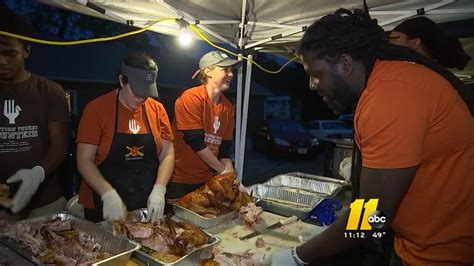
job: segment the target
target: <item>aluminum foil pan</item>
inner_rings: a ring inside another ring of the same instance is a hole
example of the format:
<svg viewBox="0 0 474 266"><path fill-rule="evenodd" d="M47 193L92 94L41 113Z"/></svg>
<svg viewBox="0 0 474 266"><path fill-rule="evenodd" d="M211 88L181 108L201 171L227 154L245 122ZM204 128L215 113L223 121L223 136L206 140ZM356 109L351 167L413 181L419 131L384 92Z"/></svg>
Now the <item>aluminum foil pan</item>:
<svg viewBox="0 0 474 266"><path fill-rule="evenodd" d="M269 186L266 184L257 184L249 187L247 189L252 192L253 197L256 198L257 205L261 206L264 210L286 216L296 215L299 219L306 219L310 211L320 203L324 199L324 195L303 191L292 191L273 186Z"/></svg>
<svg viewBox="0 0 474 266"><path fill-rule="evenodd" d="M94 237L95 240L102 245L103 250L115 255L92 265L125 265L129 260L133 252L140 248L140 244L125 238L115 236L110 232L105 230L94 223L91 222L73 215L68 212L64 211L56 213L34 218L21 221L17 223L43 223L52 220L59 219L63 221L68 220L72 220L73 227L79 231L86 233Z"/></svg>
<svg viewBox="0 0 474 266"><path fill-rule="evenodd" d="M36 265L33 258L28 254L26 252L22 252L22 250L18 245L3 238L0 238L0 265L18 265L27 266L31 265L32 266Z"/></svg>
<svg viewBox="0 0 474 266"><path fill-rule="evenodd" d="M204 233L208 236L209 242L188 254L182 257L178 260L172 263L167 263L156 258L150 255L141 249L136 251L133 258L139 261L146 265L161 265L192 266L199 265L201 260L211 257L212 250L214 245L218 243L221 240L216 236L212 235L204 231ZM147 209L140 209L130 212L128 212L126 218L126 222L146 222L147 218ZM108 231L112 232L112 223L107 221L99 222L99 225ZM179 222L180 218L179 217L174 216L171 218Z"/></svg>
<svg viewBox="0 0 474 266"><path fill-rule="evenodd" d="M176 216L198 226L205 229L212 228L220 224L231 220L235 218L237 214L235 211L217 217L211 218L207 218L200 215L192 211L174 203L172 203L173 210Z"/></svg>
<svg viewBox="0 0 474 266"><path fill-rule="evenodd" d="M321 176L313 175L297 172L292 173L278 175L268 180L264 184L269 186L278 187L285 190L297 192L301 192L305 191L319 194L326 198L335 196L345 185L349 185L347 181L326 177Z"/></svg>

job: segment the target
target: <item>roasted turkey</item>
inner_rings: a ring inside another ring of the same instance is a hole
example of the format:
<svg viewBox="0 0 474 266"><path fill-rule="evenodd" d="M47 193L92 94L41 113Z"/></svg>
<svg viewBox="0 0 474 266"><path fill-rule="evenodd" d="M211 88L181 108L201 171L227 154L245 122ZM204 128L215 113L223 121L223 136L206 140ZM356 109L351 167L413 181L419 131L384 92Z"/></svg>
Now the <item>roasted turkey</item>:
<svg viewBox="0 0 474 266"><path fill-rule="evenodd" d="M216 217L230 212L234 210L238 210L243 206L245 206L253 200L248 193L243 190L234 173L227 173L229 174L218 175L213 177L202 186L196 190L187 194L175 202L177 204L185 208L205 217Z"/></svg>

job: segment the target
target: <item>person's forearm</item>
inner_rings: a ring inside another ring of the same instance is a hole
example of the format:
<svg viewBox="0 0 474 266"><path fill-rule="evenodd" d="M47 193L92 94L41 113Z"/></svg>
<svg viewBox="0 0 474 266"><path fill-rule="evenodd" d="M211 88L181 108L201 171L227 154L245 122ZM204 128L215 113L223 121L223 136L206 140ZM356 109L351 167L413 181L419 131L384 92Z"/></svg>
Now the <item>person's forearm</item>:
<svg viewBox="0 0 474 266"><path fill-rule="evenodd" d="M348 219L349 212L347 211L336 220L333 224L320 234L314 237L307 242L302 245L296 248L296 252L301 259L306 262L310 262L321 258L334 255L339 253L345 250L356 246L360 244L362 240L357 240L353 239L345 238L344 234L346 226Z"/></svg>
<svg viewBox="0 0 474 266"><path fill-rule="evenodd" d="M64 134L55 134L53 137L52 135L49 147L40 165L44 169L45 173L45 177L49 176L52 173L58 168L63 161L66 156L67 150L66 130L66 126L64 124Z"/></svg>
<svg viewBox="0 0 474 266"><path fill-rule="evenodd" d="M234 170L233 165L231 159L227 158L224 158L220 159L220 162L224 165L228 172L233 172Z"/></svg>
<svg viewBox="0 0 474 266"><path fill-rule="evenodd" d="M216 156L212 153L210 149L206 147L206 148L201 150L197 152L198 156L210 167L213 169L218 173L220 173L224 171L225 169L225 165L222 164Z"/></svg>
<svg viewBox="0 0 474 266"><path fill-rule="evenodd" d="M174 162L175 162L174 158L174 154L170 153L164 156L160 163L158 171L157 178L155 184L160 184L166 187L169 180L173 172L174 168Z"/></svg>
<svg viewBox="0 0 474 266"><path fill-rule="evenodd" d="M51 143L50 147L47 151L43 160L40 164L43 169L44 169L46 178L48 176L58 168L63 161L66 156L66 152L67 152L65 143L60 143L62 142L58 140Z"/></svg>
<svg viewBox="0 0 474 266"><path fill-rule="evenodd" d="M114 188L107 182L100 172L96 165L92 162L88 160L78 160L77 162L78 170L85 182L95 191L100 195L102 195L107 192Z"/></svg>

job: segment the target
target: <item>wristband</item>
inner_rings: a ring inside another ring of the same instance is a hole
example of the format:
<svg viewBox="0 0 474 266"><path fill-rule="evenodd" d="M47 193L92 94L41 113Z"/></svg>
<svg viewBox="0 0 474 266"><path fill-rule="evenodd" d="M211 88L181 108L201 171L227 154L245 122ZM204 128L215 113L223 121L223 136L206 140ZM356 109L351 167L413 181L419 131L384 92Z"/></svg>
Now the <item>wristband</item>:
<svg viewBox="0 0 474 266"><path fill-rule="evenodd" d="M296 252L296 248L295 246L292 250L291 248L291 254L293 258L298 265L307 265L310 263L305 262L299 258Z"/></svg>

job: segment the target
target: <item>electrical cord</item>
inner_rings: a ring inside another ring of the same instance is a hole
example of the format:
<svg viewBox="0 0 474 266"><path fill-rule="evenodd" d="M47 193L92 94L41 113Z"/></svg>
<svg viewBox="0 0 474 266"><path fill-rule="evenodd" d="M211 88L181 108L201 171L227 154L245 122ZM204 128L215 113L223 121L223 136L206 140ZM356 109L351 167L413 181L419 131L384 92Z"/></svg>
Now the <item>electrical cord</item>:
<svg viewBox="0 0 474 266"><path fill-rule="evenodd" d="M91 43L111 41L130 36L142 33L157 24L165 21L169 21L178 22L184 20L181 18L166 18L154 22L140 29L108 37L95 38L82 40L70 41L54 41L46 40L24 36L4 31L0 31L0 35L4 35L6 36L31 42L49 45L65 46L86 44ZM277 70L270 70L265 68L259 64L255 61L247 57L240 55L229 50L214 43L207 38L196 25L189 24L189 26L200 38L213 47L236 57L240 57L244 60L246 60L250 62L263 71L270 74L275 74L279 73L290 63L299 57L296 55L285 63Z"/></svg>
<svg viewBox="0 0 474 266"><path fill-rule="evenodd" d="M73 41L52 41L35 38L20 35L4 31L0 31L0 34L3 35L27 41L32 42L43 44L52 45L62 46L77 45L90 43L110 41L138 34L143 32L147 30L151 27L158 23L165 21L174 21L177 19L171 18L167 18L152 23L140 29L125 33L116 35L115 36L98 38L89 39Z"/></svg>

